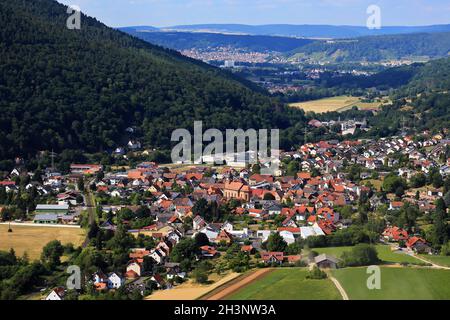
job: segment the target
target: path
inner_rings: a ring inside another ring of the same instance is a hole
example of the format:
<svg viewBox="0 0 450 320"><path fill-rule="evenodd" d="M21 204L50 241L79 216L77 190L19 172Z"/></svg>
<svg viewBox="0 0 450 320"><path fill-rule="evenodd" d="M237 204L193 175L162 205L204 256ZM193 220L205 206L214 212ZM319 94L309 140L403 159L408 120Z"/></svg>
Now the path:
<svg viewBox="0 0 450 320"><path fill-rule="evenodd" d="M340 293L344 301L345 300L350 300L345 290L336 278L335 278L330 275L329 276L330 280L332 281Z"/></svg>
<svg viewBox="0 0 450 320"><path fill-rule="evenodd" d="M273 269L265 268L267 269L260 269L254 272L249 273L237 278L234 280L227 283L213 291L209 292L206 296L202 297L201 300L224 300L242 288L261 278L265 277L269 273L273 271Z"/></svg>
<svg viewBox="0 0 450 320"><path fill-rule="evenodd" d="M450 267L447 267L439 265L431 261L425 259L421 257L414 254L407 254L421 261L432 265L432 268L446 270L450 270Z"/></svg>

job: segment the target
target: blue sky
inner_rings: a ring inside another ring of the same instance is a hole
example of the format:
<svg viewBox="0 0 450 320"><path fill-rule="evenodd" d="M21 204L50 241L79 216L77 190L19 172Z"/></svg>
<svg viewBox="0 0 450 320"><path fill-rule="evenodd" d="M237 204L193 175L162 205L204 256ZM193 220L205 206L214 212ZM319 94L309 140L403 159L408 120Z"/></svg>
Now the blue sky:
<svg viewBox="0 0 450 320"><path fill-rule="evenodd" d="M106 24L113 27L139 25L167 26L185 24L219 23L268 24L286 23L291 24L321 24L344 25L365 25L367 18L366 10L369 5L376 4L382 9L382 25L419 25L442 24L450 23L450 0L445 0L57 0L65 4L79 5L83 12L100 20Z"/></svg>

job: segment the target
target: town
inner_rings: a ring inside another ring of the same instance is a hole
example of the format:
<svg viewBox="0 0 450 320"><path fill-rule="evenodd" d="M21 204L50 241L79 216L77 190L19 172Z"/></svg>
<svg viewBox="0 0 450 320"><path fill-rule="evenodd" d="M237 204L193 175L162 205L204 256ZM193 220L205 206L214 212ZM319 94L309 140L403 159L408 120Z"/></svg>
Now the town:
<svg viewBox="0 0 450 320"><path fill-rule="evenodd" d="M185 286L189 282L205 284L230 272L243 273L253 269L296 267L338 268L355 265L352 257L344 257L320 252L320 248L361 245L365 243L385 248L400 255L418 257L417 263L432 263L426 259L450 250L444 234L439 234L439 223L444 223L436 215L437 210L448 210L450 193L450 141L445 134L432 135L424 131L420 136L401 136L370 140L339 141L333 140L304 144L297 150L280 153L280 170L274 175L264 175L260 173L265 164L226 166L177 164L161 165L154 162L142 162L132 166L117 166L98 164L71 164L68 173L57 172L53 166L41 171L27 172L19 158L16 168L0 181L1 219L13 235L20 228L38 226L51 233L58 228L78 228L87 232L78 249L71 244L52 241L43 249L42 260L46 251L58 251L56 258L52 256L52 271L61 272L61 258L69 250L68 259L80 266L83 273L83 288L71 290L62 283L50 282L42 290L44 300L60 300L77 297L111 295L118 294L140 299ZM140 152L140 146L130 142L124 151ZM116 158L127 156L115 153Z"/></svg>

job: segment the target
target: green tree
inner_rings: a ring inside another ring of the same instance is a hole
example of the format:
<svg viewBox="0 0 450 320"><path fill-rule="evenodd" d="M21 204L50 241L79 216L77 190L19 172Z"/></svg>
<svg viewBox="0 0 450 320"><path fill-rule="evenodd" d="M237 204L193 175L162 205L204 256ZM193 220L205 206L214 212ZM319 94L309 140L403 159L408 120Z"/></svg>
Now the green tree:
<svg viewBox="0 0 450 320"><path fill-rule="evenodd" d="M60 259L64 252L64 248L60 241L56 240L53 241L49 242L43 249L41 255L41 261L46 264L51 268L53 268L61 264Z"/></svg>
<svg viewBox="0 0 450 320"><path fill-rule="evenodd" d="M269 237L265 245L268 251L273 252L283 252L287 249L287 244L285 240L281 237L279 233L274 233L269 236Z"/></svg>

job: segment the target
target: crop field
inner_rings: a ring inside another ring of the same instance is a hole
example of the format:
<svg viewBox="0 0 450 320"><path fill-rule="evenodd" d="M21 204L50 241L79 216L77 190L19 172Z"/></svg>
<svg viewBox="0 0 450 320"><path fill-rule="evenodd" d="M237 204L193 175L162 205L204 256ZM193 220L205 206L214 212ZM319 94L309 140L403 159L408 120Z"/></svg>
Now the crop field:
<svg viewBox="0 0 450 320"><path fill-rule="evenodd" d="M314 280L306 279L307 269L301 268L286 268L284 269L277 269L247 285L226 298L228 300L342 300L340 293L330 279L320 280Z"/></svg>
<svg viewBox="0 0 450 320"><path fill-rule="evenodd" d="M85 231L80 228L48 227L36 226L19 226L15 225L11 226L13 232L8 234L8 225L0 225L0 250L5 251L9 251L12 247L18 256L22 256L26 251L30 259L39 259L43 247L49 242L53 240L59 240L63 244L73 243L76 247L82 244L85 237Z"/></svg>
<svg viewBox="0 0 450 320"><path fill-rule="evenodd" d="M366 268L350 268L335 270L333 274L343 287L351 300L450 300L450 270L442 270L422 268L403 268L381 267L381 289L369 290L367 286L367 279L371 276L367 273Z"/></svg>
<svg viewBox="0 0 450 320"><path fill-rule="evenodd" d="M352 109L354 106L358 106L359 110L376 109L383 104L380 102L375 102L371 103L361 102L361 99L358 97L344 96L338 96L311 101L295 103L290 104L291 107L303 109L306 112L324 113L336 111L341 112Z"/></svg>

